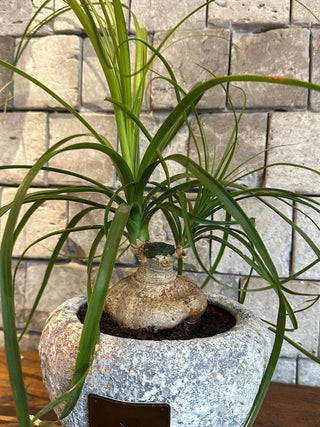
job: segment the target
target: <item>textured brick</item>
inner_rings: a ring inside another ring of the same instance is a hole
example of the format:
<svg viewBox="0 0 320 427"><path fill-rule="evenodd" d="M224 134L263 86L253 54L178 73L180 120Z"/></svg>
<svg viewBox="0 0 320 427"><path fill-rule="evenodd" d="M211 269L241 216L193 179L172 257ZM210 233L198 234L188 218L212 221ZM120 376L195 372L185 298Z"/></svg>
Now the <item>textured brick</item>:
<svg viewBox="0 0 320 427"><path fill-rule="evenodd" d="M48 316L55 308L66 300L75 296L86 292L87 279L85 266L73 263L61 264L55 266L47 286L39 303L30 325L29 330L41 332L41 331ZM27 281L25 297L25 312L26 316L30 313L35 297L41 285L46 266L46 263L41 263L29 262L27 268Z"/></svg>
<svg viewBox="0 0 320 427"><path fill-rule="evenodd" d="M40 333L36 334L34 333L30 333L26 332L23 337L19 344L19 346L22 351L38 351L38 349L40 338ZM0 347L4 347L4 335L3 331L0 331Z"/></svg>
<svg viewBox="0 0 320 427"><path fill-rule="evenodd" d="M316 84L320 84L320 30L312 30L312 41L311 48L312 46L311 55L311 81ZM310 91L310 106L312 110L316 111L320 111L320 92L314 91Z"/></svg>
<svg viewBox="0 0 320 427"><path fill-rule="evenodd" d="M79 150L62 154L52 158L49 162L49 166L65 169L83 174L97 180L102 183L109 186L114 184L114 171L110 159L102 153L94 150ZM85 133L89 131L75 118L69 114L51 114L49 125L50 127L50 144L51 146L60 140L72 134ZM108 115L89 113L83 113L83 117L101 134L105 136L114 147L116 138L116 133L114 116ZM70 184L84 184L84 181L78 178L59 174L49 173L49 183L54 185L59 183ZM79 138L70 142L94 142L93 138L88 136Z"/></svg>
<svg viewBox="0 0 320 427"><path fill-rule="evenodd" d="M279 26L284 26L289 24L290 10L290 0L270 0L264 3L259 0L248 0L244 1L234 0L218 0L208 5L208 21L210 25L219 26L237 26L255 28L261 28Z"/></svg>
<svg viewBox="0 0 320 427"><path fill-rule="evenodd" d="M297 1L292 1L292 23L296 25L309 26L314 24L319 25L320 11L320 3L313 0L303 0L300 5Z"/></svg>
<svg viewBox="0 0 320 427"><path fill-rule="evenodd" d="M199 263L191 248L189 248L187 252L187 256L184 262L184 274L188 275L190 272L194 272L203 271L203 267ZM196 244L197 251L203 265L208 269L210 265L210 242L205 239L200 240Z"/></svg>
<svg viewBox="0 0 320 427"><path fill-rule="evenodd" d="M289 274L289 269L291 246L291 228L281 220L281 218L261 203L253 199L249 199L238 202L249 218L255 219L255 226L262 238L267 248L278 271L279 275L283 276ZM249 274L250 268L248 264L238 255L227 247L217 270L222 273L235 274L241 274L245 275ZM268 202L272 204L291 219L292 211L291 207L280 203L273 199L268 198ZM244 253L248 255L248 251L244 248L242 244L236 241L235 238L230 237L228 240ZM213 263L220 247L218 243L212 242L212 263ZM214 220L223 221L225 218L221 211L214 216ZM222 237L220 232L216 232L216 236Z"/></svg>
<svg viewBox="0 0 320 427"><path fill-rule="evenodd" d="M85 38L83 46L83 66L82 89L82 102L83 106L92 110L106 110L113 111L113 105L104 100L106 97L110 96L110 92L107 86L106 80L102 69L89 39Z"/></svg>
<svg viewBox="0 0 320 427"><path fill-rule="evenodd" d="M166 148L163 153L163 157L175 154L187 154L189 133L187 127L185 124L175 136L171 142ZM141 114L141 120L146 128L153 137L165 119L164 114ZM166 163L168 167L170 177L174 176L173 175L185 172L185 168L179 164L172 161L167 161ZM162 166L159 165L152 174L151 179L152 181L159 182L163 181L166 177ZM141 157L142 157L148 145L148 141L146 137L141 133L140 138Z"/></svg>
<svg viewBox="0 0 320 427"><path fill-rule="evenodd" d="M210 279L206 286L203 288L204 292L209 294L216 293L221 294L227 297L238 301L239 277L232 275L223 275L214 273L215 280ZM207 276L205 273L186 273L189 275L201 286L204 282Z"/></svg>
<svg viewBox="0 0 320 427"><path fill-rule="evenodd" d="M20 349L23 351L33 351L38 352L40 337L40 333L36 333L34 332L30 333L26 332L22 338L20 342Z"/></svg>
<svg viewBox="0 0 320 427"><path fill-rule="evenodd" d="M296 359L292 358L285 358L281 357L279 360L273 376L272 379L273 382L279 382L283 383L294 384L296 383L297 371L297 364Z"/></svg>
<svg viewBox="0 0 320 427"><path fill-rule="evenodd" d="M79 257L88 256L92 243L97 233L97 230L86 230L79 232L71 233L68 239L67 250L70 255L74 257ZM82 219L78 224L79 226L100 225L104 225L104 210L101 209L92 211L84 217ZM105 205L108 203L108 198L104 195L97 193L84 193L72 194L76 196ZM69 202L68 217L70 220L82 210L88 207L88 205L84 203ZM98 249L97 254L101 254L103 249L103 244L100 244Z"/></svg>
<svg viewBox="0 0 320 427"><path fill-rule="evenodd" d="M43 37L31 40L22 57L19 63L21 69L29 73L46 85L55 92L73 107L77 107L79 103L80 44L78 36L70 36L59 35ZM44 91L25 79L17 75L15 78L14 91L14 107L22 109L46 108L53 109L65 109L60 104Z"/></svg>
<svg viewBox="0 0 320 427"><path fill-rule="evenodd" d="M64 32L65 33L78 33L82 31L82 27L78 19L73 12L69 10L60 15L56 17L53 23L53 28L56 33ZM55 0L54 7L55 11L59 10L66 6L66 2L63 0Z"/></svg>
<svg viewBox="0 0 320 427"><path fill-rule="evenodd" d="M204 3L204 0L184 0L179 3L179 7L173 7L171 0L164 0L160 2L156 0L131 0L131 8L133 12L138 18L141 27L145 27L151 32L170 30L190 12ZM184 23L181 28L186 29L204 28L206 23L206 8L204 7ZM133 24L131 24L131 29L134 30Z"/></svg>
<svg viewBox="0 0 320 427"><path fill-rule="evenodd" d="M270 126L270 132L268 146L268 164L279 162L286 162L296 164L300 164L307 167L319 169L319 150L318 137L320 130L320 115L316 113L302 112L291 112L289 113L275 113L271 115ZM276 187L304 193L315 194L319 193L320 183L320 176L317 175L307 170L293 167L283 167L278 166L267 169L266 175L266 185L269 187Z"/></svg>
<svg viewBox="0 0 320 427"><path fill-rule="evenodd" d="M67 245L66 249L71 256L76 257L84 257L88 256L91 247L94 239L97 234L97 230L84 230L84 231L72 233L68 239ZM105 209L100 209L89 212L78 224L80 226L103 225L104 223ZM79 193L78 196L85 199L91 200L106 206L109 200L106 196L98 193ZM69 202L69 219L73 218L76 214L87 207L87 204L83 203ZM135 262L135 258L132 252L129 250L122 255L117 260L118 263L130 264ZM99 245L96 253L97 257L94 261L99 262L100 258L99 257L102 253L105 241L104 237ZM127 241L120 249L119 254L122 252L128 243Z"/></svg>
<svg viewBox="0 0 320 427"><path fill-rule="evenodd" d="M12 95L10 87L8 84L11 80L11 72L9 69L0 66L0 110L2 109L7 96L8 96L8 106L12 105L11 97ZM1 60L11 63L12 57L13 42L13 38L9 37L0 37L0 56Z"/></svg>
<svg viewBox="0 0 320 427"><path fill-rule="evenodd" d="M17 36L22 35L29 21L38 8L44 1L39 0L11 0L7 1L3 1L1 5L0 16L0 35L10 35ZM35 21L35 25L51 14L53 9L53 0L46 5L46 6L38 15ZM52 23L49 23L40 30L40 34L52 33Z"/></svg>
<svg viewBox="0 0 320 427"><path fill-rule="evenodd" d="M244 74L259 74L286 77L291 77L304 80L309 80L309 32L307 29L295 28L283 29L271 30L260 34L234 33L233 38L231 61L231 75ZM307 91L301 88L291 87L267 83L243 82L235 84L244 90L247 97L247 106L251 108L302 108L307 106ZM238 107L243 106L243 94L237 89L231 86L230 91L232 102Z"/></svg>
<svg viewBox="0 0 320 427"><path fill-rule="evenodd" d="M300 358L298 362L298 384L320 387L320 365L314 361L310 360L311 359Z"/></svg>
<svg viewBox="0 0 320 427"><path fill-rule="evenodd" d="M318 354L319 342L319 335L320 305L319 301L306 311L295 312L299 327L297 331L291 332L286 332L287 336L304 347L313 354ZM277 310L278 306L278 297L274 291L268 290L269 291L255 292L248 293L245 304L257 314L264 319L271 322L276 323ZM292 281L285 285L290 289L297 292L316 293L319 291L318 285L312 282L296 281ZM299 310L305 307L309 306L309 296L304 297L287 294L287 298L289 302L294 310ZM295 357L302 354L286 342L284 342L281 354L284 357ZM251 279L251 289L262 288L268 284L261 279ZM287 319L287 327L292 328L291 322Z"/></svg>
<svg viewBox="0 0 320 427"><path fill-rule="evenodd" d="M314 242L319 249L320 247L320 232L318 226L320 222L320 214L307 207L306 207L298 203L295 222L306 233L307 233ZM296 273L305 267L310 263L318 259L318 258L314 252L303 238L296 230L294 233L293 262L293 272ZM314 267L302 274L300 277L306 279L320 280L320 266L318 262ZM313 198L316 202L320 203L320 198ZM318 205L316 209L320 209Z"/></svg>
<svg viewBox="0 0 320 427"><path fill-rule="evenodd" d="M163 52L164 56L172 68L178 83L185 91L189 90L198 82L207 80L213 77L200 66L205 67L216 76L226 75L228 71L229 51L229 30L220 30L188 31L180 31L176 32L166 45L168 48ZM152 81L151 101L153 108L166 108L176 106L176 100L174 88L167 82L161 79L157 78ZM198 105L202 108L224 108L226 99L224 90L219 86L205 93ZM169 76L163 64L158 59L152 68L161 75ZM157 48L164 37L164 33L156 33L154 39L154 46Z"/></svg>
<svg viewBox="0 0 320 427"><path fill-rule="evenodd" d="M267 124L267 115L263 113L244 114L239 124L237 145L233 159L229 165L228 172L235 171L228 179L234 178L247 172L264 166L264 153L266 140ZM209 147L210 160L215 162L215 166L212 170L216 170L219 163L222 158L235 126L234 114L230 113L223 114L201 115L201 121ZM263 176L263 171L258 171L249 176L244 177L237 182L250 187L259 185ZM192 138L190 138L189 147L189 155L193 160L197 161L198 157L196 148ZM193 128L197 141L201 141L199 129L195 121ZM203 156L203 150L200 145L200 151ZM240 168L235 170L238 166Z"/></svg>
<svg viewBox="0 0 320 427"><path fill-rule="evenodd" d="M47 146L47 114L39 112L8 112L5 116L4 120L0 122L0 165L5 165L24 164L31 165L38 159ZM0 179L2 183L11 185L14 184L19 184L26 174L26 169L12 169L10 170L0 170ZM39 185L44 184L45 175L41 171L34 180L34 185Z"/></svg>
<svg viewBox="0 0 320 427"><path fill-rule="evenodd" d="M20 256L27 246L44 235L64 228L66 224L66 201L47 201L39 208L37 210L28 221L27 226L24 227L17 240L13 252L14 256ZM43 241L32 247L27 253L26 257L46 258L50 257L54 248L58 238L56 235ZM4 205L11 202L15 196L16 190L15 188L5 188L2 192L2 204ZM26 212L27 207L26 205L22 207L20 216ZM3 231L5 216L1 221L1 230ZM29 192L37 191L37 189L33 189Z"/></svg>

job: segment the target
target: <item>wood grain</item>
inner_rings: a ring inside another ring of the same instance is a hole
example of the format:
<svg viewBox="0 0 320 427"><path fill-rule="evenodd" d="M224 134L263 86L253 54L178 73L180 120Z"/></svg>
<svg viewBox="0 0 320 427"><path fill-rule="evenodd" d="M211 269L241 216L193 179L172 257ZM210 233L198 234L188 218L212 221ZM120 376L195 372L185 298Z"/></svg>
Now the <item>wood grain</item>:
<svg viewBox="0 0 320 427"><path fill-rule="evenodd" d="M42 381L42 377L40 367L40 360L37 352L29 351L24 351L22 354L22 365L26 388L29 400L30 410L30 414L35 414L46 405L49 401L48 393ZM18 426L15 415L15 410L14 403L11 391L7 369L5 353L3 348L0 348L0 425L12 426ZM43 417L43 419L50 420L56 420L56 416L52 411ZM59 422L55 425L61 425Z"/></svg>
<svg viewBox="0 0 320 427"><path fill-rule="evenodd" d="M261 410L253 427L320 427L320 388L316 387L277 383L271 383L271 384L265 399Z"/></svg>

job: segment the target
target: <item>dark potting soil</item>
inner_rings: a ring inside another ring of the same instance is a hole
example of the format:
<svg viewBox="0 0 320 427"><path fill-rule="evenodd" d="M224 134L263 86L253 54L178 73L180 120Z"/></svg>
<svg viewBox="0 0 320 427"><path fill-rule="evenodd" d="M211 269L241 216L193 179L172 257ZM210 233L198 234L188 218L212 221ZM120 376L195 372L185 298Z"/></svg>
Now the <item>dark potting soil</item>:
<svg viewBox="0 0 320 427"><path fill-rule="evenodd" d="M103 313L100 322L100 331L103 333L120 337L147 340L185 340L195 338L203 338L219 334L230 330L236 323L235 318L225 310L217 306L209 304L207 309L196 324L188 324L187 322L183 322L177 326L171 329L164 329L156 332L151 328L133 330L116 326L107 314ZM87 303L86 305L81 306L78 312L78 318L83 324L87 309Z"/></svg>

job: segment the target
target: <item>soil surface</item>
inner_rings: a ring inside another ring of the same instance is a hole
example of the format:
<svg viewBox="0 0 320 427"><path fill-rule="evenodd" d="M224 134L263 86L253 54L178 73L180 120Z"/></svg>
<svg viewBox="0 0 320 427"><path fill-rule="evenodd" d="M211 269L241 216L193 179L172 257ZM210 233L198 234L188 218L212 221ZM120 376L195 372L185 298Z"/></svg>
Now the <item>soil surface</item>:
<svg viewBox="0 0 320 427"><path fill-rule="evenodd" d="M230 330L236 323L235 318L229 313L223 309L214 305L209 304L207 310L195 324L189 324L185 321L174 328L160 330L156 332L152 328L133 330L116 326L109 317L104 312L100 322L100 331L103 333L120 337L147 340L185 340L195 338L203 338L219 334ZM87 309L87 304L81 306L78 313L79 320L83 323Z"/></svg>

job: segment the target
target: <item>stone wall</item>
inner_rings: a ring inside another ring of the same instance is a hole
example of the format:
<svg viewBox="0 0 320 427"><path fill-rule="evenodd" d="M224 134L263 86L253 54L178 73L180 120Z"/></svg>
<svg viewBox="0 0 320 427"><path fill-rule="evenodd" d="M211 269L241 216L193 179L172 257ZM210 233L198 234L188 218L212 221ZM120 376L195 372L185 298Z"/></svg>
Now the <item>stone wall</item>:
<svg viewBox="0 0 320 427"><path fill-rule="evenodd" d="M243 0L218 0L193 16L174 37L178 42L167 48L166 55L184 89L189 89L194 83L194 78L204 79L209 76L198 64L207 67L216 75L252 73L293 77L320 83L320 23L294 0ZM238 111L243 106L243 88L247 96L247 107L239 128L239 143L236 159L238 165L251 156L250 166L255 168L275 162L299 162L309 167L319 168L320 94L295 88L276 85L242 83L229 88L233 104ZM90 45L72 16L67 14L42 29L38 37L31 41L20 62L20 67L41 80L77 109L117 147L117 136L111 108L104 100L107 90ZM82 126L43 91L17 75L11 90L8 110L0 125L0 164L29 164L36 160L42 151L69 134L83 131ZM243 206L251 217L255 218L281 276L296 272L314 257L300 237L262 206L244 201ZM86 267L82 264L68 259L62 254L22 344L23 348L35 349L45 320L49 312L66 298L86 291ZM44 273L47 260L56 241L54 237L31 248L18 273L16 286L18 327L22 327L31 309L34 294ZM185 0L176 4L169 0L131 0L130 5L149 32L151 42L156 46L165 32L194 7L201 4L203 0ZM218 86L201 99L201 117L210 137L215 140L217 157L232 132L232 113L224 91ZM13 46L19 39L29 18L40 1L8 0L0 3L0 59L11 60ZM79 208L64 201L50 201L42 207L37 218L32 219L17 242L15 253L17 259L27 245L45 233L62 228ZM247 185L279 186L320 198L320 179L305 170L298 171L278 166L256 174L242 182ZM274 378L279 381L320 386L320 367L286 344ZM48 164L52 167L71 167L74 172L80 171L112 187L117 187L117 177L109 161L87 153L80 153L66 158L57 157ZM143 118L151 133L174 103L172 91L159 79L150 82ZM301 330L287 334L319 356L319 333L320 311L319 302L307 312L298 313ZM227 250L216 277L237 288L248 273L248 267ZM274 322L277 303L274 292L250 293L246 303L261 316ZM1 207L11 200L25 172L18 169L0 170ZM318 263L300 279L288 284L294 290L299 286L306 292L319 291L320 267ZM80 183L75 175L63 180L60 175L43 171L33 184L39 188ZM64 252L80 257L87 252L92 232L71 237ZM297 210L294 215L292 206L286 205L284 211L314 236L320 245L319 229ZM188 133L184 128L169 147L169 152L193 153ZM132 269L133 257L126 255L115 272L114 281ZM152 232L154 239L170 239L166 228L158 217ZM185 265L189 273L200 283L203 278L192 255ZM200 249L203 259L208 264L216 252L215 244L204 243ZM10 72L0 68L0 89L10 80ZM63 0L56 0L41 13L41 17L62 5ZM320 17L320 6L311 0L303 1ZM215 286L223 293L235 296L235 291L210 282L209 287ZM262 279L254 278L251 286L259 288L265 285ZM299 310L301 304L292 296L292 305ZM4 100L4 90L0 95L0 105ZM88 216L87 221L102 220ZM2 233L5 219L0 224ZM159 64L154 67L161 72Z"/></svg>

